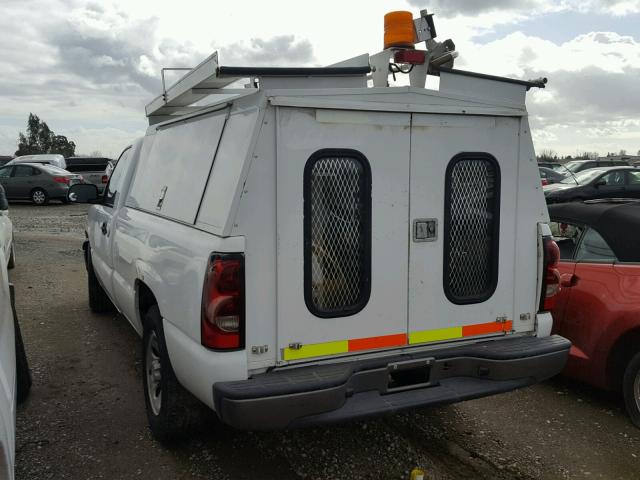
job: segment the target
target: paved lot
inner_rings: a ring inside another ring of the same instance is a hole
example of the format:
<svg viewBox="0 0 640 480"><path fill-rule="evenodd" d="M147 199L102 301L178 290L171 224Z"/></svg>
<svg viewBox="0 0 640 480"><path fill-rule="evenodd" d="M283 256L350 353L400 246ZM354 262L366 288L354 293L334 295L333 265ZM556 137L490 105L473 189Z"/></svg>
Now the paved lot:
<svg viewBox="0 0 640 480"><path fill-rule="evenodd" d="M335 427L271 433L239 432L208 422L186 442L169 449L156 443L148 433L141 384L140 340L122 317L92 314L87 306L86 279L81 250L86 207L77 205L37 207L25 204L11 206L17 249L17 267L10 275L16 286L18 312L34 377L34 386L29 400L18 409L17 458L17 479L279 479L406 479L414 465L426 469L428 479L528 479L581 478L640 479L640 433L625 417L620 400L605 393L559 379L516 392L451 406Z"/></svg>

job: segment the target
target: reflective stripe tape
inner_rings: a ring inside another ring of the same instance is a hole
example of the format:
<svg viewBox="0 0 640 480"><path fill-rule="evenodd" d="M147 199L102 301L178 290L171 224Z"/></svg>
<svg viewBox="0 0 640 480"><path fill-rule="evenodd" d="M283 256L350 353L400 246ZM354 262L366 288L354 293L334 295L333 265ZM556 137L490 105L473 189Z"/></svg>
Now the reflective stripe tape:
<svg viewBox="0 0 640 480"><path fill-rule="evenodd" d="M503 330L504 323L493 322L489 323L470 325L462 327L462 337L484 335L486 334L502 332Z"/></svg>
<svg viewBox="0 0 640 480"><path fill-rule="evenodd" d="M505 322L493 322L456 327L452 327L443 329L412 332L409 335L409 344L416 344L433 342L468 337L484 335L495 333L509 332L512 330L513 322L509 320Z"/></svg>
<svg viewBox="0 0 640 480"><path fill-rule="evenodd" d="M460 338L462 337L462 327L451 327L442 329L412 332L409 335L409 343L412 344L425 343Z"/></svg>
<svg viewBox="0 0 640 480"><path fill-rule="evenodd" d="M315 357L339 354L348 352L348 340L341 340L332 342L303 345L300 349L285 348L283 351L283 360L292 360Z"/></svg>
<svg viewBox="0 0 640 480"><path fill-rule="evenodd" d="M432 330L409 332L407 343L407 334L399 334L344 340L313 344L303 345L299 349L283 348L283 360L294 360L334 355L352 352L394 347L400 347L408 344L412 345L428 343L496 333L508 332L512 330L513 322L509 320L503 323L494 322Z"/></svg>
<svg viewBox="0 0 640 480"><path fill-rule="evenodd" d="M407 344L407 334L397 334L395 335L391 335L358 339L350 340L348 341L349 345L349 352L381 348L385 348L397 346L402 346Z"/></svg>

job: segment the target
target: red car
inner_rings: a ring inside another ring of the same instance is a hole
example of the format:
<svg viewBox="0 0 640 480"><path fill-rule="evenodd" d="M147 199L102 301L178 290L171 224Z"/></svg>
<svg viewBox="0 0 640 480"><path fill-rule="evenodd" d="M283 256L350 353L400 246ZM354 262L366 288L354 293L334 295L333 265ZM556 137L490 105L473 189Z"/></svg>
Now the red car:
<svg viewBox="0 0 640 480"><path fill-rule="evenodd" d="M622 392L629 415L636 426L640 427L640 202L636 200L618 200L598 200L550 205L551 229L560 250L559 270L561 289L552 312L554 320L554 332L572 341L569 359L564 374L599 387Z"/></svg>

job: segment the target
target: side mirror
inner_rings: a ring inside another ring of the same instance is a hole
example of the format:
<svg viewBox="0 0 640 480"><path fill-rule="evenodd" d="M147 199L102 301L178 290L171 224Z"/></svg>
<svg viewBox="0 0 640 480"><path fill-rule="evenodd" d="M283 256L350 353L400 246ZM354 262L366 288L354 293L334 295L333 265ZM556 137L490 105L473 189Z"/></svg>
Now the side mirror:
<svg viewBox="0 0 640 480"><path fill-rule="evenodd" d="M67 193L67 198L70 202L75 203L97 203L99 196L97 187L93 184L75 184L70 187Z"/></svg>
<svg viewBox="0 0 640 480"><path fill-rule="evenodd" d="M597 188L601 187L599 186L604 186L606 185L606 181L602 180L599 180L593 185Z"/></svg>

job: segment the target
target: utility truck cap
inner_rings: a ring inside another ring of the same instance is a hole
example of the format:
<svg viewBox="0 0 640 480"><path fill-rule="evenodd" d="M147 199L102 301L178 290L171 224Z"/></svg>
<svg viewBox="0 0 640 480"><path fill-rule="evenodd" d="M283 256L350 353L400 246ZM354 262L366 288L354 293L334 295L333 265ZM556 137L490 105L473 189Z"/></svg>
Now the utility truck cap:
<svg viewBox="0 0 640 480"><path fill-rule="evenodd" d="M557 249L551 235L524 103L528 88L544 88L545 80L515 80L453 69L457 54L453 41L437 42L432 14L422 11L418 19L408 12L393 12L385 17L384 50L319 68L238 67L221 64L216 51L146 106L148 133L123 152L101 199L89 184L71 187L70 199L99 202L89 209L86 254L91 308L100 311L116 306L143 338L145 398L150 425L157 439L171 438L189 422L193 396L216 411L222 421L239 428L268 429L337 422L424 406L449 403L507 391L541 381L562 371L570 345L566 339L550 335L552 298L558 290ZM439 76L439 89L425 89L427 75ZM389 86L391 77L409 80L405 86Z"/></svg>

